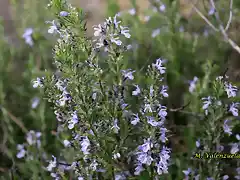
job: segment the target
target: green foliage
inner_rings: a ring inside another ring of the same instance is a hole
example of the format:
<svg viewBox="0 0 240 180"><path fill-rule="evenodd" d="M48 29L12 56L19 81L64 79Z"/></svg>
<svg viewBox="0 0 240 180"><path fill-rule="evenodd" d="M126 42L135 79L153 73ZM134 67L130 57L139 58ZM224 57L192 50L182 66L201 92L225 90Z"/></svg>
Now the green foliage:
<svg viewBox="0 0 240 180"><path fill-rule="evenodd" d="M141 126L134 126L129 123L130 115L139 112L139 116L142 122L146 115L140 115L139 109L148 102L153 104L157 102L166 105L168 115L164 126L168 129L167 136L168 140L165 145L171 148L171 160L168 170L168 174L160 175L158 179L181 179L185 177L183 171L190 168L199 170L188 177L192 178L200 174L200 180L211 176L215 179L219 179L228 174L231 180L237 174L235 168L240 167L239 161L233 159L228 161L222 160L205 159L201 161L192 159L194 153L217 152L221 144L225 147L225 153L229 153L233 148L231 143L235 143L239 148L239 141L235 137L239 131L239 120L229 110L233 102L239 102L239 96L231 97L226 93L227 79L216 80L216 76L224 76L228 66L235 59L230 59L232 52L232 47L224 41L221 35L211 30L203 20L198 16L188 19L183 17L178 1L163 0L166 10L158 9L162 4L157 1L150 0L151 7L143 12L139 12L138 2L133 0L131 3L136 12L131 14L127 11L121 13L119 17L123 24L129 28L131 37L127 38L114 26L110 25L103 42L109 45L95 45L103 41L87 35L85 15L81 9L72 7L63 0L52 0L47 8L47 1L29 1L24 2L24 6L14 1L14 17L16 21L17 33L21 43L18 47L13 47L6 42L2 25L0 29L0 93L0 118L1 126L0 130L1 152L0 173L3 179L53 179L46 169L53 154L57 159L57 167L54 173L63 179L75 178L91 174L96 179L113 179L116 174L126 170L131 171L131 179L153 179L157 174L156 167L152 165L148 167L138 176L133 175L135 164L129 158L136 150L149 136L156 138L161 134L144 121ZM89 161L94 159L107 170L106 173L97 173L86 168L88 162L84 160L85 155L81 148L81 141L73 138L75 134L88 137L94 146L89 156ZM165 60L166 74L162 76L157 73L157 69L151 66L159 58ZM108 0L108 7L107 16L114 17L120 9L119 5L113 0ZM29 131L41 132L41 147L37 144L38 137L34 136L36 142L31 145L27 139ZM228 33L238 41L238 20L234 17ZM72 100L61 101L63 91L58 87L67 80L67 89ZM26 44L22 35L27 28L33 28L31 36L34 45ZM133 82L123 78L122 70L135 69ZM33 89L33 81L38 77L44 77L43 88ZM162 99L158 93L164 84L168 85L168 91L169 97ZM24 144L26 152L24 159L15 157L19 152L17 144ZM213 97L208 109L203 109L203 98L210 96ZM224 23L228 21L228 7L225 11L220 9L221 17ZM195 76L199 78L195 84L193 92L189 92L189 83ZM142 96L133 96L131 92L136 89L134 85L140 85ZM232 135L228 136L224 130L225 124L231 122ZM48 30L53 24L45 23L54 20L57 33L49 34ZM118 119L119 135L114 132L112 126L115 118ZM69 128L76 110L78 121L73 129ZM234 14L239 15L239 6L237 2L233 4ZM156 91L153 99L149 94L151 84ZM62 171L59 165L72 166L71 170ZM122 95L127 105L124 111L121 107L121 99ZM64 147L64 140L71 141L71 147ZM215 16L207 16L215 25L217 22ZM112 38L111 33L121 34L120 39ZM117 160L111 157L119 152L122 156ZM148 112L147 116L158 117L157 113ZM69 12L67 16L60 16L61 11ZM196 147L196 140L200 140L201 147ZM74 166L72 162L81 162L79 166ZM221 0L218 5L225 4L225 0ZM92 135L86 131L92 129ZM107 46L108 52L103 51ZM118 46L119 40L123 43ZM230 73L230 79L234 79ZM37 107L33 107L34 101ZM58 121L61 116L62 121ZM160 81L163 76L164 80Z"/></svg>

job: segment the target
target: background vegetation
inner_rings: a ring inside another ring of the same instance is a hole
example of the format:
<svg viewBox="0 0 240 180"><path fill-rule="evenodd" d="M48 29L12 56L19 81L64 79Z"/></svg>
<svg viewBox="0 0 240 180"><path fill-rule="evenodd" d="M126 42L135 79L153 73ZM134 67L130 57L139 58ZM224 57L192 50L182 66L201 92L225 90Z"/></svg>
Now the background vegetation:
<svg viewBox="0 0 240 180"><path fill-rule="evenodd" d="M160 1L148 0L149 8L142 8L144 2L136 0L129 1L130 7L121 7L115 0L109 0L101 7L105 7L101 12L104 17L113 16L120 11L122 20L129 28L131 33L131 38L125 42L133 46L124 57L124 62L128 67L143 73L147 71L147 67L160 57L167 61L167 71L166 80L169 87L169 97L166 103L169 110L168 114L167 127L170 131L168 145L172 150L169 174L162 179L183 179L187 177L182 172L194 164L190 158L196 147L196 141L200 138L207 138L206 129L212 125L203 123L198 115L203 114L201 98L216 93L213 84L217 76L228 75L231 82L238 87L240 75L240 53L225 39L221 31L215 31L203 18L203 14L218 30L219 24L218 20L211 12L211 3L206 0L193 1L165 0ZM53 73L57 73L53 58L53 50L57 37L48 33L49 24L44 23L55 18L57 12L50 12L46 7L49 2L45 0L38 1L26 0L22 3L13 0L11 4L17 40L11 42L11 35L6 30L6 24L2 23L0 30L0 119L0 142L1 146L0 157L0 179L51 179L49 173L44 169L48 164L42 160L40 154L51 160L51 154L58 154L63 147L63 143L57 134L57 120L51 105L44 95L43 90L33 88L32 80ZM230 9L230 1L220 0L215 3L224 28L229 23L226 32L229 39L240 45L239 27L240 23L240 3L236 0ZM16 157L18 152L17 145L26 142L26 135L31 130L41 133L41 148L29 147L32 159L20 159ZM218 160L227 164L216 176L221 180L226 173L231 180L238 175L235 169L240 167L238 160ZM239 125L235 125L233 136L229 137L222 137L221 141L226 148L226 152L230 152L231 148L229 143L239 143L235 137L239 131ZM103 19L95 19L91 23L91 19L96 13L82 8L88 12L87 30L89 39L93 36L92 25ZM33 32L30 36L33 40L30 44L23 35L27 28L32 28ZM193 92L189 92L190 83L196 75L198 79ZM204 179L211 175L208 171L202 171ZM144 81L139 75L138 84ZM73 3L81 8L81 3L73 2ZM229 22L229 14L231 10L233 14ZM231 101L238 101L238 95ZM65 178L70 179L71 175ZM239 121L238 116L235 121Z"/></svg>

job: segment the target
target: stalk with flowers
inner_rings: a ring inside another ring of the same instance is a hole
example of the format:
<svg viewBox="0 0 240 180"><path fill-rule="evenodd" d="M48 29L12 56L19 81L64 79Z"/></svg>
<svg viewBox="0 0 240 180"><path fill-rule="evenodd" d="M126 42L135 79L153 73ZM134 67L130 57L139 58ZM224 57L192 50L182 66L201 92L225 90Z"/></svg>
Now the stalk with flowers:
<svg viewBox="0 0 240 180"><path fill-rule="evenodd" d="M106 19L104 23L94 27L94 40L86 38L86 31L83 14L60 0L53 0L49 6L59 12L58 19L53 21L48 32L56 34L59 38L54 50L54 58L55 64L61 72L59 76L55 75L47 76L43 78L39 78L35 81L33 86L43 88L46 94L46 98L51 102L58 121L58 135L65 147L74 151L74 155L71 161L61 156L57 156L53 155L53 159L49 163L47 169L55 179L66 177L66 173L61 172L59 168L59 162L66 161L74 172L74 176L79 179L87 179L91 178L96 179L125 179L134 178L143 176L151 179L159 177L168 172L169 163L171 150L166 146L168 129L165 126L167 114L167 109L163 100L168 97L167 90L164 79L165 69L162 59L157 59L155 63L149 65L147 73L143 75L134 70L128 68L126 63L123 62L124 54L128 49L124 42L124 38L130 38L130 32L118 19L118 14L111 18ZM142 76L146 79L145 83L140 86L137 81L136 76ZM67 139L60 138L63 133L68 135Z"/></svg>

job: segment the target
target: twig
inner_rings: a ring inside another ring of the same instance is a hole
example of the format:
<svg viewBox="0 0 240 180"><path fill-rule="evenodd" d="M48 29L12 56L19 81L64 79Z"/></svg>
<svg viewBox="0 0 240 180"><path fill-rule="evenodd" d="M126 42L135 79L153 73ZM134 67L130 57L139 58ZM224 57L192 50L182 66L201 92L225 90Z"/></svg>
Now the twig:
<svg viewBox="0 0 240 180"><path fill-rule="evenodd" d="M225 32L226 31L229 29L232 19L232 15L233 13L232 12L233 0L230 0L230 8L229 15L229 19L225 28Z"/></svg>
<svg viewBox="0 0 240 180"><path fill-rule="evenodd" d="M180 107L178 108L168 110L172 112L177 112L182 110L186 108L191 102L189 101L187 104Z"/></svg>
<svg viewBox="0 0 240 180"><path fill-rule="evenodd" d="M211 27L213 27L211 28L215 30L213 31L219 31L209 20L205 17L197 7L193 4L192 3L193 8L202 19Z"/></svg>
<svg viewBox="0 0 240 180"><path fill-rule="evenodd" d="M24 133L27 133L28 131L26 127L24 125L21 120L16 117L11 113L4 108L2 106L1 109L5 111L12 120L21 128Z"/></svg>
<svg viewBox="0 0 240 180"><path fill-rule="evenodd" d="M213 0L210 0L211 4L215 10L215 13L214 13L217 20L219 24L219 28L217 28L205 17L197 7L193 4L192 5L194 9L201 18L215 31L217 32L221 31L220 32L223 36L226 41L230 44L233 49L235 49L240 55L240 48L233 40L229 38L225 30L226 29L228 29L232 20L232 8L233 0L231 0L230 4L231 8L230 6L230 12L231 10L229 20L225 29L224 28L221 21L219 17L218 10L217 12L215 4Z"/></svg>
<svg viewBox="0 0 240 180"><path fill-rule="evenodd" d="M215 13L214 14L219 24L219 29L222 34L224 37L227 42L228 40L228 42L240 55L240 48L234 41L229 38L225 30L224 29L223 24L222 26L222 22L221 20L218 12L216 8L215 4L213 0L210 0L211 4L215 10Z"/></svg>

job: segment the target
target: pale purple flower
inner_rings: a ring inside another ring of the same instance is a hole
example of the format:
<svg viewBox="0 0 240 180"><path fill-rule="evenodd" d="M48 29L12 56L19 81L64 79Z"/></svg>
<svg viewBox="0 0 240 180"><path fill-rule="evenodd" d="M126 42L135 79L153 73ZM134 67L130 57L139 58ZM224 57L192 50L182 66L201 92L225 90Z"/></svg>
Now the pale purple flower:
<svg viewBox="0 0 240 180"><path fill-rule="evenodd" d="M96 160L94 159L92 163L90 165L90 169L94 171L98 170L97 169L98 164Z"/></svg>
<svg viewBox="0 0 240 180"><path fill-rule="evenodd" d="M230 105L229 112L231 112L233 116L238 116L238 108L237 110L239 103L233 103Z"/></svg>
<svg viewBox="0 0 240 180"><path fill-rule="evenodd" d="M215 13L215 9L212 5L208 13L208 15L213 15Z"/></svg>
<svg viewBox="0 0 240 180"><path fill-rule="evenodd" d="M199 174L195 176L194 179L195 180L199 180L200 176L200 174Z"/></svg>
<svg viewBox="0 0 240 180"><path fill-rule="evenodd" d="M26 150L24 149L24 145L20 144L18 144L17 147L18 152L16 156L18 156L16 157L20 159L23 158L26 154Z"/></svg>
<svg viewBox="0 0 240 180"><path fill-rule="evenodd" d="M159 8L160 11L163 12L165 11L166 7L163 3Z"/></svg>
<svg viewBox="0 0 240 180"><path fill-rule="evenodd" d="M224 175L222 179L224 180L228 180L229 178L229 176L228 175Z"/></svg>
<svg viewBox="0 0 240 180"><path fill-rule="evenodd" d="M200 140L198 139L195 144L196 144L196 147L199 148L200 146Z"/></svg>
<svg viewBox="0 0 240 180"><path fill-rule="evenodd" d="M232 85L233 84L227 83L223 84L225 85L225 90L228 96L228 98L235 97L238 90L238 88L237 87Z"/></svg>
<svg viewBox="0 0 240 180"><path fill-rule="evenodd" d="M40 99L38 97L34 97L32 100L32 104L31 105L32 109L34 109L39 105Z"/></svg>
<svg viewBox="0 0 240 180"><path fill-rule="evenodd" d="M161 133L160 138L161 142L165 143L167 141L166 132L169 131L165 128L163 127L161 128L160 129L160 135Z"/></svg>
<svg viewBox="0 0 240 180"><path fill-rule="evenodd" d="M48 30L48 33L51 34L55 33L59 33L59 31L56 25L55 20L51 21L47 21L46 23L52 24L51 25Z"/></svg>
<svg viewBox="0 0 240 180"><path fill-rule="evenodd" d="M152 84L150 87L150 96L153 97L154 90Z"/></svg>
<svg viewBox="0 0 240 180"><path fill-rule="evenodd" d="M51 170L57 166L56 157L54 156L51 157L54 158L50 161L48 167L47 165L47 170L49 171L53 171Z"/></svg>
<svg viewBox="0 0 240 180"><path fill-rule="evenodd" d="M222 152L224 150L224 146L220 145L216 145L218 146L216 148L217 152Z"/></svg>
<svg viewBox="0 0 240 180"><path fill-rule="evenodd" d="M144 140L144 144L140 145L138 148L139 150L146 153L146 152L150 151L151 147L152 149L153 144L151 142L150 138L146 139L148 140Z"/></svg>
<svg viewBox="0 0 240 180"><path fill-rule="evenodd" d="M182 26L179 27L179 32L184 32L184 27Z"/></svg>
<svg viewBox="0 0 240 180"><path fill-rule="evenodd" d="M69 147L71 145L70 141L66 140L63 141L64 147Z"/></svg>
<svg viewBox="0 0 240 180"><path fill-rule="evenodd" d="M144 169L141 163L137 164L137 165L135 169L134 175L140 175L140 174Z"/></svg>
<svg viewBox="0 0 240 180"><path fill-rule="evenodd" d="M114 43L119 46L122 45L122 41L118 38L120 37L117 37L117 34L110 34L110 39L112 43ZM114 36L115 36L115 37L114 38Z"/></svg>
<svg viewBox="0 0 240 180"><path fill-rule="evenodd" d="M205 28L203 34L206 38L207 37L209 36L209 30Z"/></svg>
<svg viewBox="0 0 240 180"><path fill-rule="evenodd" d="M117 17L121 15L120 14L116 14L113 19L113 23L115 28L119 28L118 27L121 22L122 21L117 21Z"/></svg>
<svg viewBox="0 0 240 180"><path fill-rule="evenodd" d="M150 112L153 112L150 104L145 104L144 107L144 113L148 112L152 113Z"/></svg>
<svg viewBox="0 0 240 180"><path fill-rule="evenodd" d="M141 92L141 91L138 85L134 85L136 88L132 93L133 96L136 96L140 94Z"/></svg>
<svg viewBox="0 0 240 180"><path fill-rule="evenodd" d="M188 177L192 171L192 170L193 169L189 168L186 170L181 171L185 174L184 175Z"/></svg>
<svg viewBox="0 0 240 180"><path fill-rule="evenodd" d="M153 159L150 154L144 152L140 152L139 154L138 152L138 156L137 159L139 163L148 165L149 166L150 166L153 160Z"/></svg>
<svg viewBox="0 0 240 180"><path fill-rule="evenodd" d="M148 121L147 119L147 121L150 125L154 127L161 126L162 124L162 122L158 122L154 120L156 119L153 117L151 117L147 116Z"/></svg>
<svg viewBox="0 0 240 180"><path fill-rule="evenodd" d="M204 99L202 109L205 110L209 108L209 107L212 103L211 97L209 96L205 98L202 98L203 101Z"/></svg>
<svg viewBox="0 0 240 180"><path fill-rule="evenodd" d="M75 110L74 113L73 112L72 117L70 121L68 121L68 127L69 129L73 129L76 123L77 125L78 121L78 118L77 113Z"/></svg>
<svg viewBox="0 0 240 180"><path fill-rule="evenodd" d="M159 107L159 111L158 114L162 120L165 120L167 115L167 107L165 106L160 105Z"/></svg>
<svg viewBox="0 0 240 180"><path fill-rule="evenodd" d="M43 87L43 79L38 77L37 76L37 80L33 81L33 88L42 87Z"/></svg>
<svg viewBox="0 0 240 180"><path fill-rule="evenodd" d="M231 148L230 153L233 154L237 154L235 153L239 152L239 148L237 143L233 143L232 145L231 143Z"/></svg>
<svg viewBox="0 0 240 180"><path fill-rule="evenodd" d="M136 125L140 120L138 114L133 114L134 116L133 120L131 122L132 125Z"/></svg>
<svg viewBox="0 0 240 180"><path fill-rule="evenodd" d="M113 156L114 159L117 159L121 157L120 153L115 153Z"/></svg>
<svg viewBox="0 0 240 180"><path fill-rule="evenodd" d="M144 16L144 21L147 22L149 21L151 17L149 16Z"/></svg>
<svg viewBox="0 0 240 180"><path fill-rule="evenodd" d="M25 28L24 34L21 36L25 39L25 43L31 46L33 46L33 44L34 44L32 39L33 29L31 28L27 28L26 30Z"/></svg>
<svg viewBox="0 0 240 180"><path fill-rule="evenodd" d="M153 30L151 37L152 35L152 38L154 38L160 34L160 28Z"/></svg>
<svg viewBox="0 0 240 180"><path fill-rule="evenodd" d="M37 143L38 147L39 147L41 143L39 139L41 136L41 132L36 132L32 130L31 130L27 133L26 138L26 139L29 145L33 145Z"/></svg>
<svg viewBox="0 0 240 180"><path fill-rule="evenodd" d="M133 71L130 69L126 70L122 70L122 75L123 73L124 78L132 80L134 79L133 72L134 74L135 70Z"/></svg>
<svg viewBox="0 0 240 180"><path fill-rule="evenodd" d="M235 179L240 180L240 167L239 167L237 169L236 167L237 176L236 174Z"/></svg>
<svg viewBox="0 0 240 180"><path fill-rule="evenodd" d="M84 155L90 154L89 153L88 147L90 146L90 142L87 136L85 136L84 138L83 136L81 143L80 142L81 147L81 151L83 152Z"/></svg>
<svg viewBox="0 0 240 180"><path fill-rule="evenodd" d="M229 121L227 118L224 122L223 129L226 134L231 135L232 134L232 130L230 126L227 124Z"/></svg>
<svg viewBox="0 0 240 180"><path fill-rule="evenodd" d="M168 164L169 166L168 162L170 158L170 149L169 149L164 146L163 147L163 148L160 153L159 156L159 160L156 164L157 170L157 172L159 175L168 173Z"/></svg>
<svg viewBox="0 0 240 180"><path fill-rule="evenodd" d="M61 11L59 14L60 16L65 17L69 15L69 13L65 11Z"/></svg>
<svg viewBox="0 0 240 180"><path fill-rule="evenodd" d="M189 82L190 86L189 87L189 92L191 93L195 90L197 81L198 81L198 78L195 76L193 80Z"/></svg>
<svg viewBox="0 0 240 180"><path fill-rule="evenodd" d="M129 29L126 27L124 27L120 26L120 33L126 37L126 38L130 38L131 36L129 32Z"/></svg>
<svg viewBox="0 0 240 180"><path fill-rule="evenodd" d="M206 180L213 180L215 179L211 177L207 177Z"/></svg>
<svg viewBox="0 0 240 180"><path fill-rule="evenodd" d="M164 85L163 85L161 90L160 93L161 95L162 93L163 97L167 97L166 98L169 96L167 92L168 86Z"/></svg>
<svg viewBox="0 0 240 180"><path fill-rule="evenodd" d="M114 122L113 127L110 129L113 129L115 133L118 133L120 129L120 127L118 125L118 119L115 119Z"/></svg>
<svg viewBox="0 0 240 180"><path fill-rule="evenodd" d="M238 134L236 134L236 138L239 142L240 140L240 135Z"/></svg>
<svg viewBox="0 0 240 180"><path fill-rule="evenodd" d="M159 58L160 59L157 59L155 64L152 64L152 66L159 70L160 74L164 74L166 70L166 67L163 67L162 62L163 64L163 60Z"/></svg>
<svg viewBox="0 0 240 180"><path fill-rule="evenodd" d="M116 174L115 176L115 180L126 180L127 179L124 174Z"/></svg>
<svg viewBox="0 0 240 180"><path fill-rule="evenodd" d="M130 15L135 15L136 13L136 12L135 8L130 9L128 12Z"/></svg>

